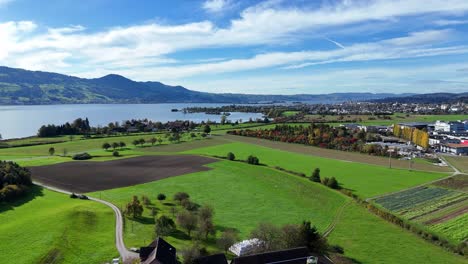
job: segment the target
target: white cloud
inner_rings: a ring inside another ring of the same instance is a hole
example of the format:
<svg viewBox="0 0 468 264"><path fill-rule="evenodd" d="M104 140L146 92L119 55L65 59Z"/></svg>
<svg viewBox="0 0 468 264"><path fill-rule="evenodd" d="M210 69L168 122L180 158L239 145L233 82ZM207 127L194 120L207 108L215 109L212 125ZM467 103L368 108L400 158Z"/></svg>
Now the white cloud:
<svg viewBox="0 0 468 264"><path fill-rule="evenodd" d="M297 52L277 52L262 54L250 57L219 61L208 59L200 64L179 66L171 64L185 62L170 58L171 54L184 50L191 50L201 48L270 45L279 47L308 38L320 39L323 34L316 33L340 26L350 26L383 21L390 23L400 17L430 14L444 15L459 14L468 11L468 0L399 0L393 1L375 0L373 1L345 1L332 5L324 5L317 8L306 8L282 7L283 1L268 1L244 10L225 27L218 27L210 21L204 21L175 25L167 25L156 23L113 28L91 33L83 26L75 25L41 31L34 22L26 21L0 23L0 59L3 64L31 69L42 69L87 75L106 72L118 72L140 80L173 79L200 74L220 73L271 67L281 67L298 68L312 65L344 61L356 61L415 57L466 53L466 46L442 46L457 33L451 30L430 30L411 33L407 36L385 40L366 43L350 43L345 46L340 43L330 39L338 48L329 50L308 50ZM231 1L206 1L211 3L214 10L225 7Z"/></svg>
<svg viewBox="0 0 468 264"><path fill-rule="evenodd" d="M11 2L15 1L13 0L0 0L0 8L10 3Z"/></svg>
<svg viewBox="0 0 468 264"><path fill-rule="evenodd" d="M448 26L457 25L468 24L468 20L437 20L432 23L438 26Z"/></svg>
<svg viewBox="0 0 468 264"><path fill-rule="evenodd" d="M229 0L207 0L203 3L202 7L207 11L213 13L218 13L223 11L228 8L231 4L231 1Z"/></svg>

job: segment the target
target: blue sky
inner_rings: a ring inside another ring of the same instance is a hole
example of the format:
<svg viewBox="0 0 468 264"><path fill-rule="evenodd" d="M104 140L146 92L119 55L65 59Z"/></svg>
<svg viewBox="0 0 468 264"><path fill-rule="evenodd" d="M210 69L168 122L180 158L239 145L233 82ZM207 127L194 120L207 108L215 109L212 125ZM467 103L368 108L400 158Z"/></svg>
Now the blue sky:
<svg viewBox="0 0 468 264"><path fill-rule="evenodd" d="M113 72L138 81L159 81L200 91L266 94L314 94L338 92L391 92L395 93L468 92L468 0L367 0L281 1L187 0L183 1L65 0L0 0L0 65L36 70L56 72L94 79Z"/></svg>

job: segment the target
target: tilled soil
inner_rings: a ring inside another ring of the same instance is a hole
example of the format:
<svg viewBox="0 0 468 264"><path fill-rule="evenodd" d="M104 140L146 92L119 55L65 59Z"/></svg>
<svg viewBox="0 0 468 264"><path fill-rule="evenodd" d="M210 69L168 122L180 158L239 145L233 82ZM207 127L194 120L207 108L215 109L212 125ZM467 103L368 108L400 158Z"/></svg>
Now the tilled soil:
<svg viewBox="0 0 468 264"><path fill-rule="evenodd" d="M53 165L30 168L33 180L41 183L47 185L77 193L83 193L111 189L135 185L154 181L174 176L196 172L209 170L210 168L203 166L218 160L206 157L190 155L157 155L132 158L101 162L86 161L62 163Z"/></svg>

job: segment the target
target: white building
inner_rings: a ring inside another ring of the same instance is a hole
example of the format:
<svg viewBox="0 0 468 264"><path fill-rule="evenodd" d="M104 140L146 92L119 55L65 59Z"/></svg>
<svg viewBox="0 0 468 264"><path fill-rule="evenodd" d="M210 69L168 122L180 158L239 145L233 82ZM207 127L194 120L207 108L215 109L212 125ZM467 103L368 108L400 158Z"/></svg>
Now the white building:
<svg viewBox="0 0 468 264"><path fill-rule="evenodd" d="M447 122L437 120L435 124L435 131L452 132L456 133L465 132L466 130L465 125L466 127L466 124L462 122L459 121Z"/></svg>
<svg viewBox="0 0 468 264"><path fill-rule="evenodd" d="M233 245L228 250L237 256L247 255L253 253L257 248L262 246L264 242L256 238L252 238L254 239L245 240L237 243Z"/></svg>
<svg viewBox="0 0 468 264"><path fill-rule="evenodd" d="M449 153L457 155L468 155L468 145L464 144L454 144L448 143L450 144L442 144L440 147L440 151L445 153Z"/></svg>

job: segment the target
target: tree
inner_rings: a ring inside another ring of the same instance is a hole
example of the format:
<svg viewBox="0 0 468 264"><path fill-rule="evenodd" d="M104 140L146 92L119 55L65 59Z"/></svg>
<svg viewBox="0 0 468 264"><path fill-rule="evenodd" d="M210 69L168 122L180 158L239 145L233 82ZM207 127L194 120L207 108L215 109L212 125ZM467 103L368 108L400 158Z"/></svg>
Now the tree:
<svg viewBox="0 0 468 264"><path fill-rule="evenodd" d="M55 152L55 148L54 147L50 147L48 151L50 156L53 156Z"/></svg>
<svg viewBox="0 0 468 264"><path fill-rule="evenodd" d="M121 145L117 142L113 142L112 145L113 150L114 150L120 146Z"/></svg>
<svg viewBox="0 0 468 264"><path fill-rule="evenodd" d="M202 219L212 219L214 214L214 210L212 206L208 205L204 205L198 210L199 216Z"/></svg>
<svg viewBox="0 0 468 264"><path fill-rule="evenodd" d="M224 125L226 123L227 117L224 113L221 117L221 122L220 120L221 125Z"/></svg>
<svg viewBox="0 0 468 264"><path fill-rule="evenodd" d="M231 152L230 151L227 155L227 159L232 161L235 160L235 154Z"/></svg>
<svg viewBox="0 0 468 264"><path fill-rule="evenodd" d="M122 150L125 146L126 148L126 143L122 141L120 143L119 141L119 146Z"/></svg>
<svg viewBox="0 0 468 264"><path fill-rule="evenodd" d="M157 235L158 236L166 236L171 234L175 228L176 227L174 221L170 218L163 215L157 219L155 225L155 232Z"/></svg>
<svg viewBox="0 0 468 264"><path fill-rule="evenodd" d="M151 204L151 201L148 196L144 195L143 194L141 198L144 205L147 206Z"/></svg>
<svg viewBox="0 0 468 264"><path fill-rule="evenodd" d="M166 195L162 193L161 193L157 195L157 199L161 202L166 199Z"/></svg>
<svg viewBox="0 0 468 264"><path fill-rule="evenodd" d="M247 163L250 164L255 165L259 165L259 160L256 156L250 155L249 155L247 159Z"/></svg>
<svg viewBox="0 0 468 264"><path fill-rule="evenodd" d="M142 214L144 209L142 205L140 203L137 196L133 196L133 197L132 201L127 204L126 207L125 214L132 216L134 218L140 217Z"/></svg>
<svg viewBox="0 0 468 264"><path fill-rule="evenodd" d="M192 231L196 228L198 223L198 219L196 215L189 211L185 210L183 211L178 213L176 218L177 220L178 225L187 230L188 235L190 236Z"/></svg>
<svg viewBox="0 0 468 264"><path fill-rule="evenodd" d="M174 200L179 202L180 203L184 200L189 199L190 195L185 192L179 192L175 194L173 198Z"/></svg>
<svg viewBox="0 0 468 264"><path fill-rule="evenodd" d="M189 248L187 248L181 251L181 253L183 260L182 264L193 264L195 260L201 256L199 247L195 244L196 245L193 245Z"/></svg>
<svg viewBox="0 0 468 264"><path fill-rule="evenodd" d="M181 136L179 133L173 133L172 137L174 141L180 142Z"/></svg>
<svg viewBox="0 0 468 264"><path fill-rule="evenodd" d="M114 157L119 157L120 155L120 153L116 150L114 150L112 154Z"/></svg>
<svg viewBox="0 0 468 264"><path fill-rule="evenodd" d="M251 238L257 238L263 242L256 251L259 252L271 251L281 249L281 229L276 226L270 223L263 222L258 225L251 233Z"/></svg>
<svg viewBox="0 0 468 264"><path fill-rule="evenodd" d="M238 237L236 232L235 231L231 229L227 229L222 233L220 237L217 241L217 245L221 248L227 253L228 249L237 241L238 241Z"/></svg>
<svg viewBox="0 0 468 264"><path fill-rule="evenodd" d="M200 233L204 235L205 239L209 238L208 237L208 235L215 235L216 231L215 226L212 219L213 218L209 218L205 219L200 218L199 223L199 229Z"/></svg>
<svg viewBox="0 0 468 264"><path fill-rule="evenodd" d="M154 146L154 145L157 141L158 140L154 137L153 137L149 140L152 146Z"/></svg>
<svg viewBox="0 0 468 264"><path fill-rule="evenodd" d="M320 175L320 169L318 168L316 168L313 172L310 179L312 181L321 183L319 182L321 182Z"/></svg>
<svg viewBox="0 0 468 264"><path fill-rule="evenodd" d="M205 132L203 133L210 134L211 132L211 128L208 124L206 125L205 126L203 131Z"/></svg>
<svg viewBox="0 0 468 264"><path fill-rule="evenodd" d="M327 186L333 189L339 189L339 185L338 182L335 177L332 177L328 180L327 185Z"/></svg>
<svg viewBox="0 0 468 264"><path fill-rule="evenodd" d="M163 139L162 138L158 138L158 142L160 145L163 141Z"/></svg>
<svg viewBox="0 0 468 264"><path fill-rule="evenodd" d="M301 236L304 242L306 247L308 248L310 252L321 253L326 253L328 246L326 239L320 235L318 231L315 226L312 226L310 221L304 221L301 226Z"/></svg>
<svg viewBox="0 0 468 264"><path fill-rule="evenodd" d="M140 145L142 146L146 143L145 139L141 138L138 140Z"/></svg>
<svg viewBox="0 0 468 264"><path fill-rule="evenodd" d="M136 148L140 143L140 141L136 139L132 141L132 143Z"/></svg>
<svg viewBox="0 0 468 264"><path fill-rule="evenodd" d="M65 147L63 150L63 154L64 158L66 155L67 157L68 151Z"/></svg>
<svg viewBox="0 0 468 264"><path fill-rule="evenodd" d="M108 142L104 142L106 143L103 143L102 148L106 150L107 151L111 146Z"/></svg>

